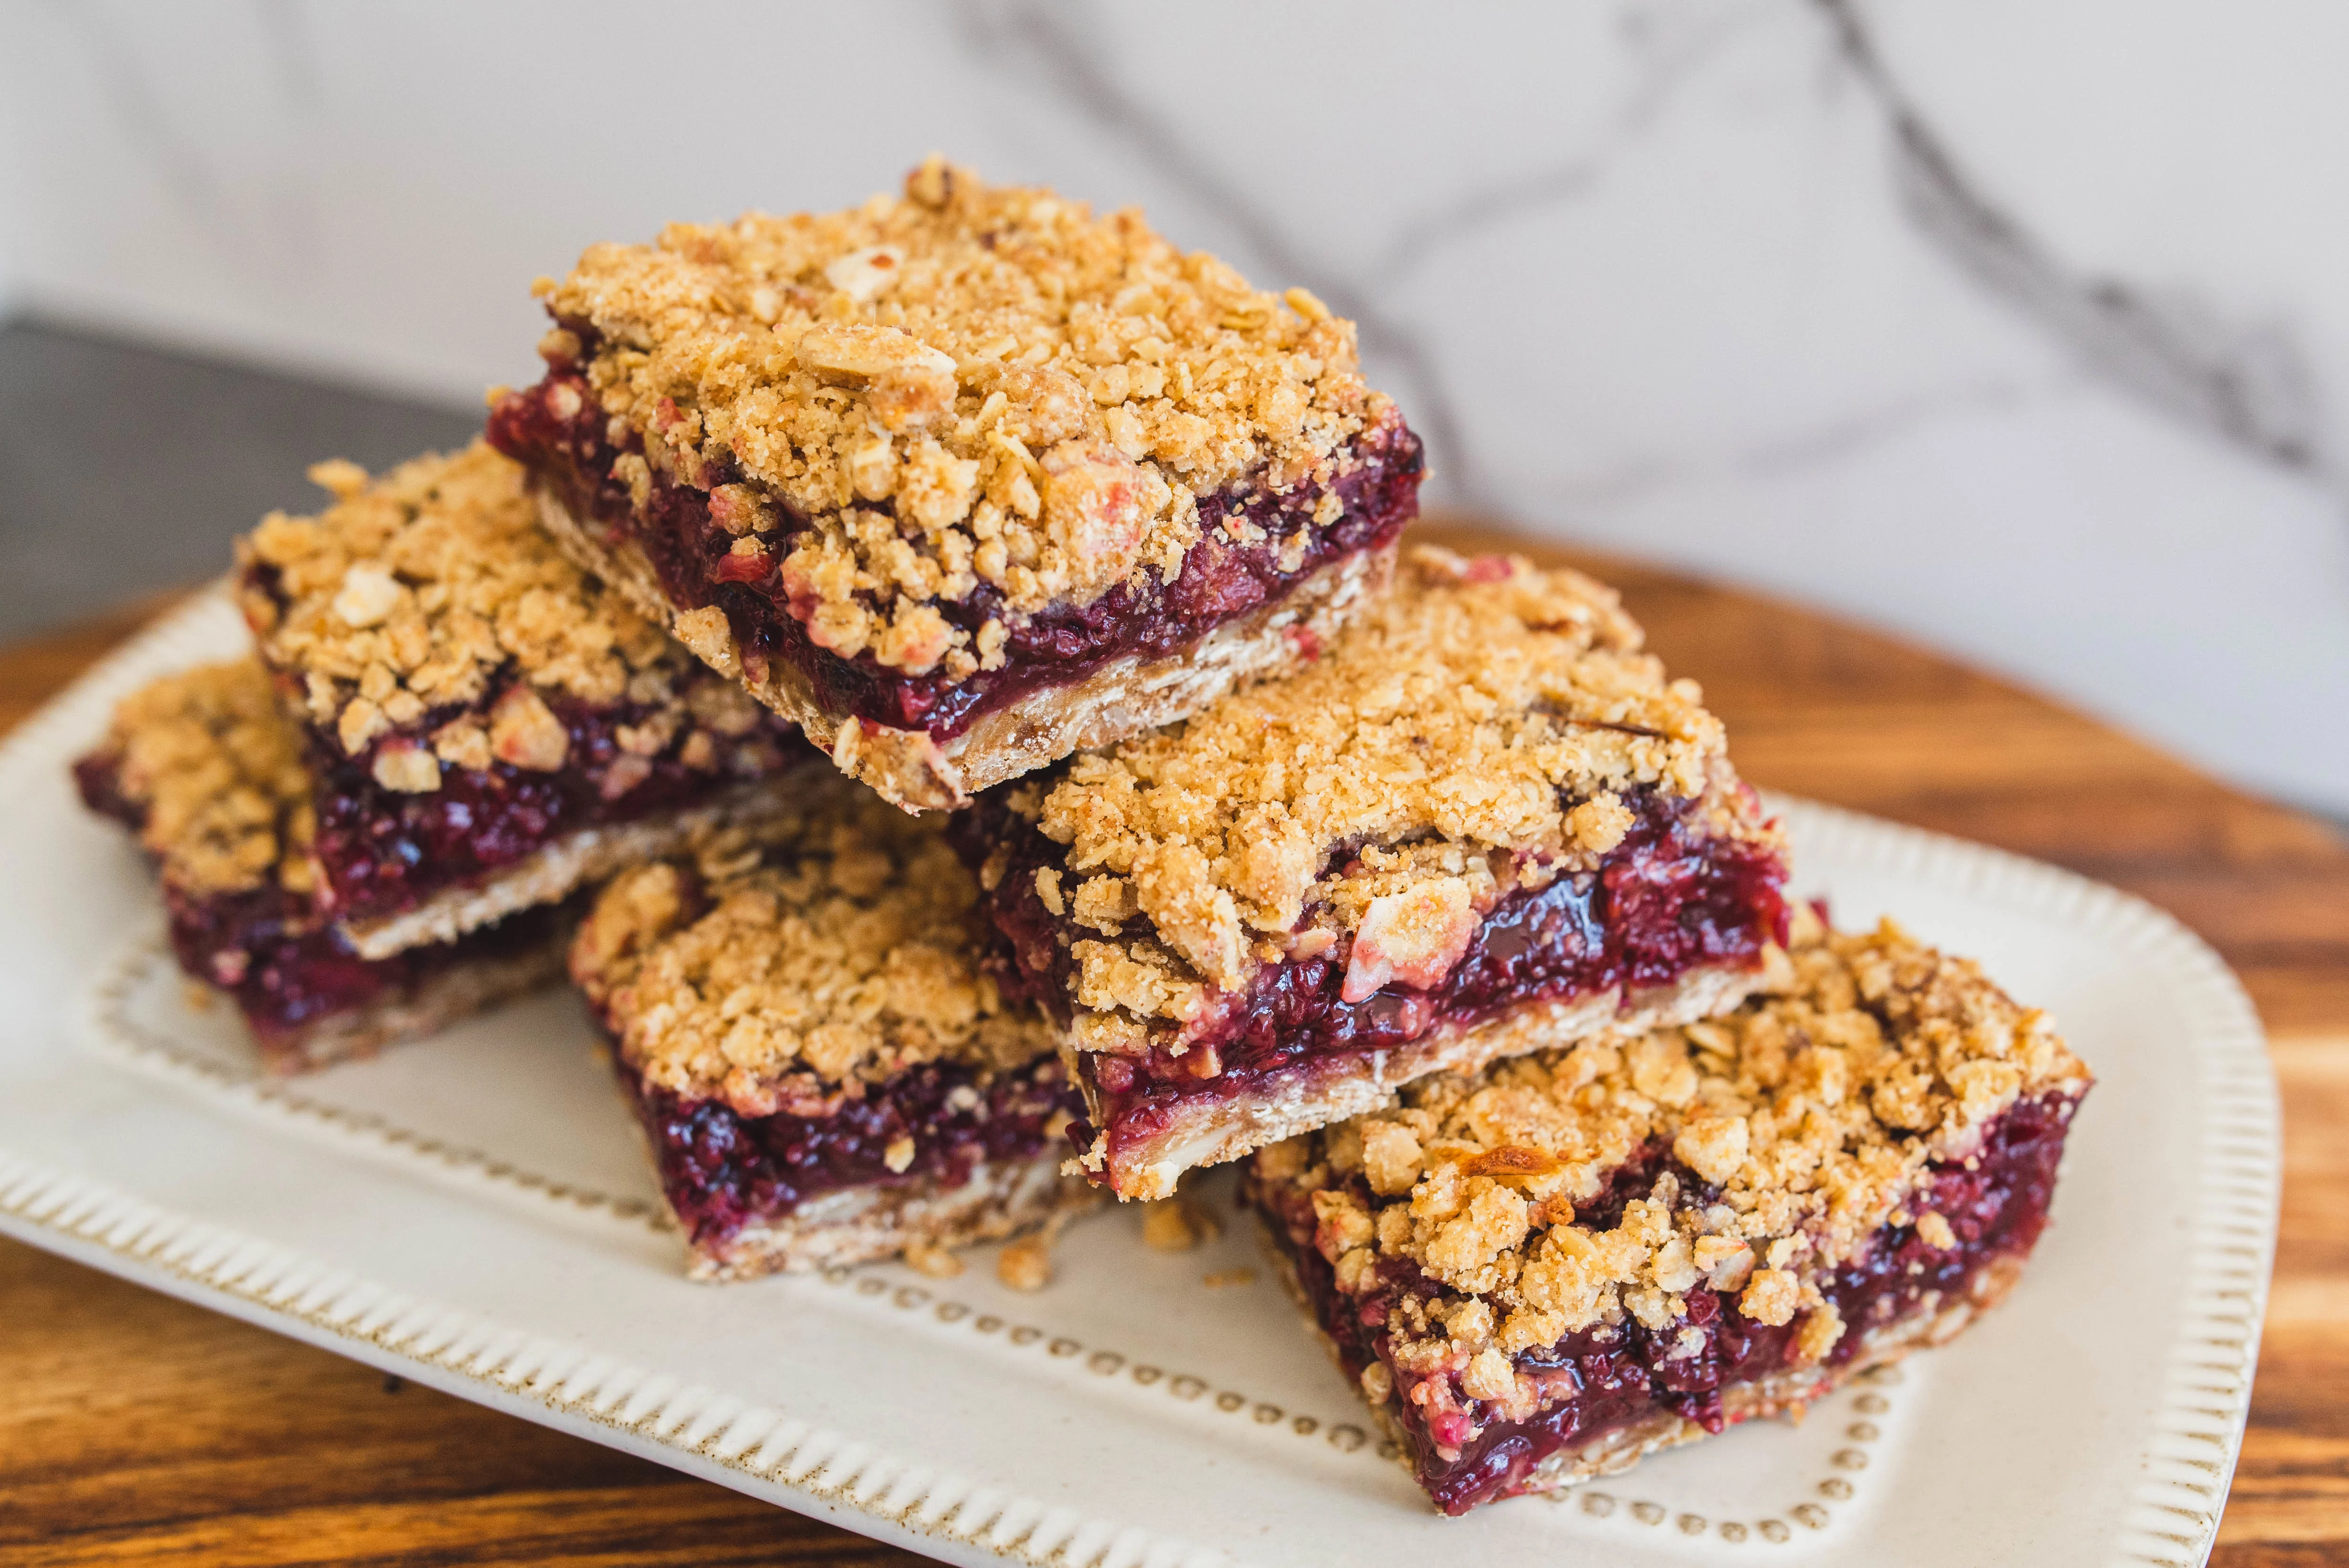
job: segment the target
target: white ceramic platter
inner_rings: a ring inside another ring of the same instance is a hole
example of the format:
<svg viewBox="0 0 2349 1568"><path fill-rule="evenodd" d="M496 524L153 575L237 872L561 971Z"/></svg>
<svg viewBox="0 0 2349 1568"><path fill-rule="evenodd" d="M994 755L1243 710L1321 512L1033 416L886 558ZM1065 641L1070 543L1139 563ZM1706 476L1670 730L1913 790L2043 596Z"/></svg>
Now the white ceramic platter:
<svg viewBox="0 0 2349 1568"><path fill-rule="evenodd" d="M1142 1248L1132 1212L1102 1215L1063 1239L1054 1283L1034 1296L1000 1290L985 1254L958 1280L927 1281L897 1268L725 1287L688 1283L633 1133L575 1002L554 993L381 1058L277 1086L258 1081L224 1009L192 1010L165 957L150 878L119 833L78 810L66 772L119 694L153 675L243 647L233 613L212 594L126 649L0 749L0 1226L31 1243L471 1398L957 1563L1401 1564L1612 1564L1779 1561L1844 1564L2195 1564L2206 1556L2240 1442L2272 1247L2279 1171L2276 1097L2254 1012L2216 956L2167 916L2110 888L1984 848L1789 800L1801 884L1848 925L1893 910L1918 933L1982 960L2017 994L2049 1007L2102 1079L2076 1124L2054 1224L2012 1301L1961 1341L1826 1400L1801 1427L1757 1423L1557 1501L1519 1500L1447 1521L1426 1509L1236 1223L1207 1251L1170 1256Z"/></svg>

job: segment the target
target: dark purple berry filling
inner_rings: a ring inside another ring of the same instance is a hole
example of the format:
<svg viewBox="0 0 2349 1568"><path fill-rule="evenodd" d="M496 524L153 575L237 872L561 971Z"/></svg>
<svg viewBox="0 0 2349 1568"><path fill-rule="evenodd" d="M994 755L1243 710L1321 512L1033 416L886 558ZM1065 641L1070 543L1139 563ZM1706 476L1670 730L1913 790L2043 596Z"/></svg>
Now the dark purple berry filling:
<svg viewBox="0 0 2349 1568"><path fill-rule="evenodd" d="M1079 1064L1105 1115L1111 1157L1164 1133L1179 1108L1203 1098L1249 1095L1277 1073L1402 1046L1440 1027L1468 1027L1531 1002L1668 984L1697 966L1755 963L1764 943L1785 938L1785 862L1768 846L1707 836L1692 821L1693 803L1646 791L1626 797L1636 823L1594 873L1560 877L1539 889L1514 888L1485 917L1461 959L1432 991L1394 981L1358 1002L1340 996L1350 952L1344 944L1316 959L1286 961L1262 970L1247 991L1211 1000L1212 1023L1190 1035L1181 1055L1155 1047L1139 1055L1086 1054ZM1065 851L990 797L952 826L959 850L976 866L999 847L1009 850L1002 875L984 905L993 934L992 965L1009 993L1028 997L1066 1020L1073 970L1069 921L1049 913L1035 888L1036 868L1061 866Z"/></svg>
<svg viewBox="0 0 2349 1568"><path fill-rule="evenodd" d="M552 772L522 769L497 760L482 770L443 767L438 790L412 794L386 788L375 779L375 760L386 746L420 744L447 723L468 716L486 728L497 700L521 677L511 667L497 673L478 703L434 709L416 724L378 738L357 755L346 755L332 736L312 728L305 738L316 818L314 855L325 880L320 906L340 920L369 919L397 913L450 888L468 885L522 860L565 834L694 807L740 784L790 769L818 757L789 721L761 711L752 732L723 740L705 766L687 763L692 731L686 724L653 756L632 754L619 742L619 730L643 724L660 711L637 702L595 705L551 692L539 693L570 736L564 765ZM689 680L720 679L694 666ZM265 571L254 580L268 587Z"/></svg>
<svg viewBox="0 0 2349 1568"><path fill-rule="evenodd" d="M1052 1117L1076 1108L1075 1097L1056 1058L1046 1057L1016 1071L984 1076L967 1065L937 1061L910 1069L878 1085L861 1085L829 1116L743 1116L720 1100L689 1100L647 1084L623 1066L621 1075L652 1140L663 1190L696 1248L721 1248L748 1223L785 1218L804 1202L846 1189L924 1181L949 1190L967 1183L978 1165L1031 1161L1047 1152ZM893 1168L888 1151L908 1138L914 1147L910 1161Z"/></svg>
<svg viewBox="0 0 2349 1568"><path fill-rule="evenodd" d="M1389 1357L1388 1314L1404 1293L1431 1297L1442 1293L1401 1259L1381 1261L1378 1290L1356 1296L1338 1290L1333 1269L1315 1245L1317 1220L1309 1192L1252 1183L1252 1195L1302 1283L1314 1314L1353 1377L1374 1360L1386 1362L1395 1390L1389 1410L1404 1427L1417 1479L1447 1515L1519 1492L1542 1459L1666 1411L1718 1434L1727 1425L1723 1392L1795 1366L1802 1316L1781 1327L1753 1323L1737 1311L1737 1292L1691 1290L1684 1319L1655 1332L1632 1320L1595 1326L1515 1359L1517 1369L1544 1382L1549 1399L1532 1417L1512 1422L1462 1390L1456 1372L1408 1373ZM1936 1251L1920 1239L1912 1222L1882 1228L1856 1259L1815 1281L1846 1324L1821 1373L1847 1365L1861 1350L1868 1329L1903 1318L1930 1294L1958 1301L1990 1263L2028 1256L2044 1229L2076 1096L2054 1095L2017 1102L1990 1126L1973 1159L1930 1165L1908 1207L1913 1216L1940 1212L1958 1241L1952 1251ZM1618 1170L1607 1189L1576 1219L1598 1231L1614 1227L1629 1199L1651 1193L1663 1171L1674 1174L1682 1204L1702 1205L1717 1194L1656 1145ZM1692 1354L1681 1337L1691 1327L1704 1337ZM1369 1198L1357 1174L1356 1196Z"/></svg>
<svg viewBox="0 0 2349 1568"><path fill-rule="evenodd" d="M376 783L371 765L380 741L355 758L313 735L310 746L316 823L314 849L328 889L326 902L340 919L362 919L395 913L450 888L466 885L522 860L565 834L696 807L739 784L818 759L787 720L763 714L755 736L729 742L730 764L721 770L688 766L679 754L681 740L651 759L630 759L646 770L624 789L606 794L612 765L625 757L616 732L647 718L651 710L630 704L599 708L559 697L548 703L571 735L569 759L560 770L538 773L494 761L484 770L444 768L440 789L424 794L391 791ZM427 719L424 733L459 715L453 711Z"/></svg>
<svg viewBox="0 0 2349 1568"><path fill-rule="evenodd" d="M249 891L210 896L191 895L167 885L164 891L173 952L184 972L227 993L264 1048L290 1049L304 1033L328 1020L404 996L458 964L517 956L552 944L577 903L526 910L454 941L421 946L377 961L360 957L334 926L321 922L307 897L290 894L274 881ZM74 771L83 799L92 810L140 831L145 814L119 792L114 758L98 754L78 761Z"/></svg>
<svg viewBox="0 0 2349 1568"><path fill-rule="evenodd" d="M615 444L611 425L575 362L556 363L534 388L505 397L490 415L487 436L495 448L530 467L580 520L601 525L612 541L631 540L650 558L670 599L682 607L721 607L753 678L778 658L808 680L824 711L949 740L983 715L1041 689L1073 684L1108 662L1134 654L1156 659L1179 654L1213 628L1285 596L1331 561L1390 546L1416 513L1423 462L1421 443L1396 415L1364 431L1340 458L1345 472L1326 486L1307 482L1284 493L1247 487L1199 498L1200 538L1171 582L1147 569L1087 605L1058 607L1028 618L1004 617L1000 591L982 581L965 600L936 605L948 622L972 633L1001 616L1008 631L1004 666L954 680L940 672L910 677L881 664L867 652L845 659L813 643L792 606L778 566L807 523L790 515L756 568L730 555L736 539L711 516L709 489L740 480L727 462L714 462L703 488L655 470L642 507L612 471L616 458L643 449L635 431ZM1264 530L1255 545L1230 543L1220 524L1242 515ZM1281 561L1281 537L1305 528L1303 558ZM1309 524L1326 494L1336 493L1340 514L1325 525ZM595 334L583 323L565 323L589 348Z"/></svg>

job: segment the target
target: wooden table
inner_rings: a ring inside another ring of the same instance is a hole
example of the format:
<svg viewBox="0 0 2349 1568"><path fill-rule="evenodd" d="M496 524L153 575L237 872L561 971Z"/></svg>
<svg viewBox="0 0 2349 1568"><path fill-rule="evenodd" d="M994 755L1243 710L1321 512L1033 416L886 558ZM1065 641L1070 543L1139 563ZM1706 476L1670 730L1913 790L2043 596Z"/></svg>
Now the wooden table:
<svg viewBox="0 0 2349 1568"><path fill-rule="evenodd" d="M1634 565L1583 561L1618 584L1674 670L1702 680L1745 774L1759 783L2002 846L2121 885L2172 910L2215 942L2250 986L2271 1031L2286 1102L2287 1167L2282 1235L2250 1430L2214 1562L2233 1568L2349 1563L2349 847L2326 826L2230 789L2106 727L1883 638L1789 607ZM9 1242L0 1245L0 1558L24 1566L165 1562L247 1565L388 1562L584 1563L910 1563L916 1559L629 1457L474 1407ZM152 606L0 653L0 730L18 721L152 611Z"/></svg>

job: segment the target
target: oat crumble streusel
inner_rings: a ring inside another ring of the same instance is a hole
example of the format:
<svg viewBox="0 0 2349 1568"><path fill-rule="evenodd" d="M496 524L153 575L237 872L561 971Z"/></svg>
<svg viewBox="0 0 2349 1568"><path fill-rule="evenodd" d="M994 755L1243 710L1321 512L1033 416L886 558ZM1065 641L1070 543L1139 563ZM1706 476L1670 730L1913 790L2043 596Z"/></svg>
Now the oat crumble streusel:
<svg viewBox="0 0 2349 1568"><path fill-rule="evenodd" d="M420 456L372 481L355 463L318 463L311 475L336 499L316 517L274 514L238 544L243 607L268 664L298 683L305 715L350 755L440 711L481 703L509 663L523 673L529 691L598 703L664 701L693 661L671 639L564 558L541 532L518 465L478 441L457 454ZM554 741L543 701L532 711L477 722L470 716L433 738L442 762L485 767L493 754L525 766L543 765Z"/></svg>
<svg viewBox="0 0 2349 1568"><path fill-rule="evenodd" d="M1414 953L1448 948L1503 891L1592 867L1633 826L1624 796L1642 787L1682 799L1701 797L1722 774L1725 735L1692 681L1669 680L1613 591L1574 571L1540 571L1518 557L1471 560L1423 545L1406 551L1393 592L1292 678L1231 693L1185 723L1073 759L1057 779L1011 788L1009 806L1067 851L1063 866L1037 873L1045 904L1091 934L1075 942L1080 1005L1164 1020L1195 1014L1208 987L1236 990L1254 967L1305 944L1325 951L1335 936L1369 937L1408 972ZM1150 934L1128 935L1137 916Z"/></svg>
<svg viewBox="0 0 2349 1568"><path fill-rule="evenodd" d="M150 683L119 701L98 753L112 764L112 788L139 815L140 845L157 858L166 884L197 897L250 891L274 883L292 894L308 893L314 878L307 850L313 826L309 778L303 765L300 732L286 717L266 671L251 657L199 667Z"/></svg>
<svg viewBox="0 0 2349 1568"><path fill-rule="evenodd" d="M923 1063L944 1060L986 1069L1011 1069L1051 1051L1040 1019L1005 1001L981 968L971 917L977 888L943 839L936 818L909 818L848 781L828 774L808 784L805 811L752 832L729 831L706 842L691 866L666 860L624 874L605 891L574 947L573 974L614 1028L624 1062L650 1086L693 1099L720 1098L744 1116L827 1115L849 1084L878 1084Z"/></svg>

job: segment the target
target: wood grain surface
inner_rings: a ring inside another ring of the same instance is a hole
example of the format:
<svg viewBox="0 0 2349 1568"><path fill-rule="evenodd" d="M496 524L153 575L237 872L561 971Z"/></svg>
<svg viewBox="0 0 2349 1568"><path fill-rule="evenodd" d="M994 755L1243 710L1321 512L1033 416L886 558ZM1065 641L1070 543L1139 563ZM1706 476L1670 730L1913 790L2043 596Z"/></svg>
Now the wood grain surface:
<svg viewBox="0 0 2349 1568"><path fill-rule="evenodd" d="M2213 1563L2230 1568L2305 1568L2349 1562L2349 847L2326 826L2223 786L2146 745L2042 700L1847 624L1630 563L1536 549L1593 569L1618 585L1674 671L1702 680L1745 775L1758 783L2002 846L2117 884L2169 909L2210 939L2248 983L2270 1028L2286 1103L2287 1168L2282 1241L2251 1425ZM0 1241L0 1561L36 1568L170 1562L261 1568L300 1563L876 1563L916 1559L643 1461L458 1401L11 1242ZM152 603L0 654L0 730L12 725L153 613ZM1428 531L1466 544L1495 536L1455 527Z"/></svg>

